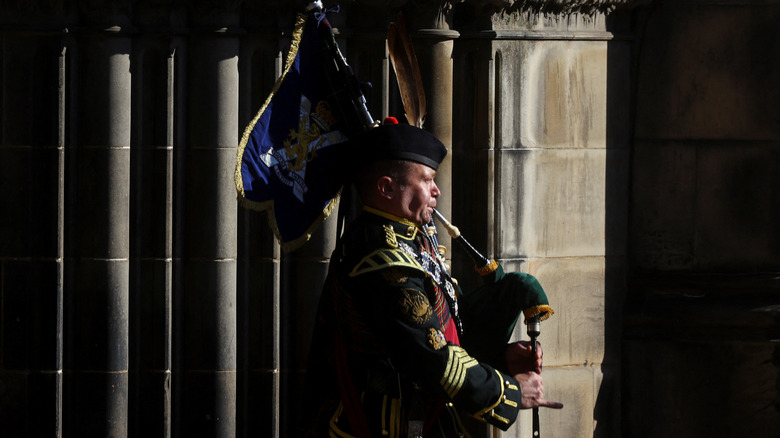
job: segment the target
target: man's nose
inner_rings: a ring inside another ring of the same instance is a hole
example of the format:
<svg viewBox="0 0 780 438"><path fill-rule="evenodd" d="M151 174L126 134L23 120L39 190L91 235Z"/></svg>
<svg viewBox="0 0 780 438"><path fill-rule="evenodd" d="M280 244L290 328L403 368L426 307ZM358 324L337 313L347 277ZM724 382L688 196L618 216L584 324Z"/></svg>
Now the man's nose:
<svg viewBox="0 0 780 438"><path fill-rule="evenodd" d="M432 191L431 193L432 197L437 198L441 195L441 193L438 187L434 181Z"/></svg>

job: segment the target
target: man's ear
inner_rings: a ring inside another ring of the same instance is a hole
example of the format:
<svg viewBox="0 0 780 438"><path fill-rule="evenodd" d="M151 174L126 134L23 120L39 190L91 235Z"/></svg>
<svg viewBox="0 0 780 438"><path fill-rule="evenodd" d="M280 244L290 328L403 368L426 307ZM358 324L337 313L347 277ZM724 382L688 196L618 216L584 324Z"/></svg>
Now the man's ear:
<svg viewBox="0 0 780 438"><path fill-rule="evenodd" d="M392 178L388 176L381 176L377 181L377 188L379 196L384 199L393 199L395 193L394 186L394 182Z"/></svg>

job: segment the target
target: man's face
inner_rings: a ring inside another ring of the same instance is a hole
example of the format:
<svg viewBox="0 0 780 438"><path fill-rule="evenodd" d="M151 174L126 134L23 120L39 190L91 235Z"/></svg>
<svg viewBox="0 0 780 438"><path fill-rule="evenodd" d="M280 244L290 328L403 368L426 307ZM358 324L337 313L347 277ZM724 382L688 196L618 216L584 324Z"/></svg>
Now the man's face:
<svg viewBox="0 0 780 438"><path fill-rule="evenodd" d="M429 167L420 163L412 162L409 167L409 171L404 178L398 181L396 203L399 215L416 223L422 225L426 224L430 222L434 207L436 207L436 200L441 194L434 180L436 171Z"/></svg>

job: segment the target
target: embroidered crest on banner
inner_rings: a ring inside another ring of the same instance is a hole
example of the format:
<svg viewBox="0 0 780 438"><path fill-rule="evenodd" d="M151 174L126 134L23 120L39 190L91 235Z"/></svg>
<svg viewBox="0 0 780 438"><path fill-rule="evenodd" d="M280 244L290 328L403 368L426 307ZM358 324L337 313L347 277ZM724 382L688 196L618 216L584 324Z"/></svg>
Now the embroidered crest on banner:
<svg viewBox="0 0 780 438"><path fill-rule="evenodd" d="M260 156L260 160L267 166L272 169L283 184L293 188L293 193L299 201L303 202L303 196L309 190L305 181L306 165L315 158L318 150L343 142L347 139L340 131L327 131L330 127L328 122L332 123L336 121L327 104L318 104L312 112L312 102L305 96L301 96L299 125L297 130L290 130L288 138L284 140L282 148L271 148Z"/></svg>

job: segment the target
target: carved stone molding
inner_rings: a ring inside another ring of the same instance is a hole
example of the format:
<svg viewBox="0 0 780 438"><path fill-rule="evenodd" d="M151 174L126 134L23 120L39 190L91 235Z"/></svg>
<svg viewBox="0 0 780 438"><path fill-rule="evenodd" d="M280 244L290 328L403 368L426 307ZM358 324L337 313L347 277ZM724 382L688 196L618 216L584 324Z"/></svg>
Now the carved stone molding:
<svg viewBox="0 0 780 438"><path fill-rule="evenodd" d="M651 0L467 0L467 1L492 8L497 11L504 11L504 12L520 10L541 13L573 13L588 14L609 12L619 7L628 7L649 2Z"/></svg>
<svg viewBox="0 0 780 438"><path fill-rule="evenodd" d="M603 39L609 35L604 34L606 26L606 17L612 12L618 9L625 9L648 3L653 0L467 0L456 8L454 15L454 27L462 33L488 32L483 36L498 38L570 38ZM542 31L545 35L535 34Z"/></svg>
<svg viewBox="0 0 780 438"><path fill-rule="evenodd" d="M480 29L545 28L567 26L565 22L575 22L576 26L587 28L606 14L620 8L628 8L648 3L653 0L384 0L352 0L356 7L355 15L366 27L382 25L391 20L399 10L404 11L410 31L418 31L424 28L427 32L438 31L460 30L460 26L456 22L467 22L467 28ZM468 15L460 20L455 16L459 14Z"/></svg>
<svg viewBox="0 0 780 438"><path fill-rule="evenodd" d="M252 32L287 32L291 26L296 12L300 12L311 0L33 0L0 0L0 23L7 29L36 28L129 31L135 32L147 30L162 31L172 29L177 32L216 30L222 32L243 29ZM340 6L342 12L329 14L329 19L339 32L355 32L380 36L399 11L404 11L410 32L441 33L442 37L448 38L447 32L561 27L567 21L585 22L592 16L604 15L618 8L627 8L647 3L652 0L321 0L326 8ZM549 25L542 22L560 22Z"/></svg>
<svg viewBox="0 0 780 438"><path fill-rule="evenodd" d="M584 14L609 12L617 8L634 6L648 3L653 0L388 0L381 2L374 0L353 0L357 3L369 4L375 8L379 6L407 10L420 20L420 24L428 23L427 28L444 29L449 20L454 5L461 3L471 3L493 12L508 12L521 11L541 13L577 13Z"/></svg>

